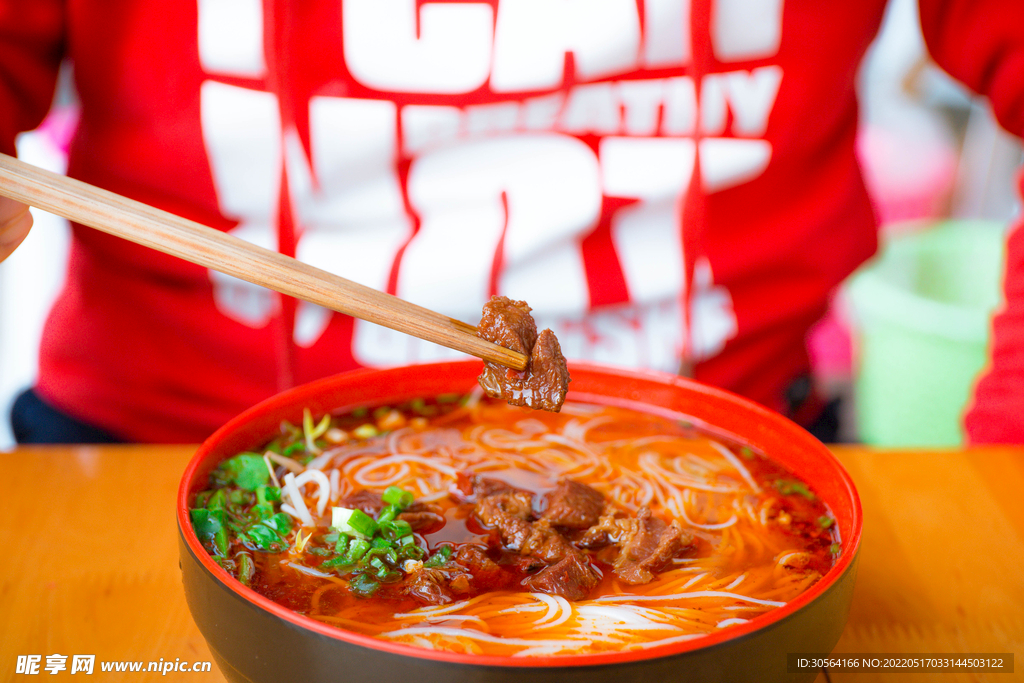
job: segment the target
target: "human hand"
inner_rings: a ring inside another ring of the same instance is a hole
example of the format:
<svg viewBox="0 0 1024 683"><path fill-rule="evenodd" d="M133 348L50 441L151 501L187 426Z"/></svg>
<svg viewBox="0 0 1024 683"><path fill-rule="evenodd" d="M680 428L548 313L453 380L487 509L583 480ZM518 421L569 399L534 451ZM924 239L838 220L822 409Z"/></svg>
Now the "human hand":
<svg viewBox="0 0 1024 683"><path fill-rule="evenodd" d="M32 216L27 205L6 197L0 197L0 263L4 260L18 247L28 234L33 222Z"/></svg>

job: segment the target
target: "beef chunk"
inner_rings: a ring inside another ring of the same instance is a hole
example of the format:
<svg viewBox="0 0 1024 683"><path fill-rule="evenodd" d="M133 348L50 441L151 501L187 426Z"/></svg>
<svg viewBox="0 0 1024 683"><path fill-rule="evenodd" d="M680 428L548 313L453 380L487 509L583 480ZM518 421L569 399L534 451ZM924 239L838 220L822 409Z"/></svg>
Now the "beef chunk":
<svg viewBox="0 0 1024 683"><path fill-rule="evenodd" d="M538 558L549 564L560 562L567 555L574 554L582 556L584 554L576 548L563 536L554 529L543 519L530 525L529 532L519 548L519 552L525 555L530 555Z"/></svg>
<svg viewBox="0 0 1024 683"><path fill-rule="evenodd" d="M557 412L564 401L570 379L565 359L556 338L549 329L538 334L535 321L530 315L531 308L524 302L512 300L502 296L494 296L484 307L478 330L479 337L504 347L527 355L529 359L525 370L520 372L486 361L484 371L478 379L480 385L489 396L502 399L510 404Z"/></svg>
<svg viewBox="0 0 1024 683"><path fill-rule="evenodd" d="M400 513L397 518L410 524L411 529L415 532L426 534L435 532L439 530L445 525L446 521L443 516L435 512L428 510L418 510L416 511L409 511Z"/></svg>
<svg viewBox="0 0 1024 683"><path fill-rule="evenodd" d="M532 494L515 490L489 496L479 501L474 508L474 513L485 525L498 531L504 546L521 554L539 558L548 564L560 561L569 552L580 552L545 520L529 522L532 510Z"/></svg>
<svg viewBox="0 0 1024 683"><path fill-rule="evenodd" d="M536 324L530 313L532 309L525 302L512 300L503 296L494 296L484 306L481 320L478 328L480 336L508 349L527 355L531 353L538 336Z"/></svg>
<svg viewBox="0 0 1024 683"><path fill-rule="evenodd" d="M636 518L629 520L629 526L621 540L622 546L620 554L614 564L614 571L619 578L626 583L634 585L648 583L653 579L655 573L664 569L681 548L693 542L692 534L683 532L675 521L670 525L652 515L648 508L644 507L639 510Z"/></svg>
<svg viewBox="0 0 1024 683"><path fill-rule="evenodd" d="M411 597L423 603L435 605L447 604L452 601L453 597L448 585L448 577L442 570L425 568L412 575L405 585L405 591Z"/></svg>
<svg viewBox="0 0 1024 683"><path fill-rule="evenodd" d="M577 551L566 555L562 560L555 564L549 566L524 580L523 584L533 591L559 595L571 600L583 600L589 593L601 580L585 556Z"/></svg>
<svg viewBox="0 0 1024 683"><path fill-rule="evenodd" d="M472 545L464 545L456 553L454 560L458 565L465 568L466 573L472 577L472 585L475 590L500 590L508 587L509 581L512 577L511 573L504 571L497 563L492 560L482 548Z"/></svg>
<svg viewBox="0 0 1024 683"><path fill-rule="evenodd" d="M521 520L528 520L532 512L532 494L521 491L511 490L482 498L475 507L474 511L481 520L486 524L493 527L498 526L501 517L509 516Z"/></svg>
<svg viewBox="0 0 1024 683"><path fill-rule="evenodd" d="M458 471L456 486L465 497L473 497L478 500L499 493L522 491L502 480L478 476L469 471Z"/></svg>
<svg viewBox="0 0 1024 683"><path fill-rule="evenodd" d="M589 486L563 478L558 484L557 488L546 496L548 507L542 518L554 526L576 529L587 529L597 523L604 509L605 503L603 495Z"/></svg>
<svg viewBox="0 0 1024 683"><path fill-rule="evenodd" d="M579 547L590 549L601 548L618 541L621 536L629 529L629 522L624 513L611 504L605 506L596 524L590 526L582 536L575 541Z"/></svg>
<svg viewBox="0 0 1024 683"><path fill-rule="evenodd" d="M532 494L519 491L512 491L488 496L479 501L474 508L474 513L487 526L498 530L505 545L518 551L531 535L532 527L528 520L532 511Z"/></svg>
<svg viewBox="0 0 1024 683"><path fill-rule="evenodd" d="M352 509L358 509L375 518L380 512L384 506L381 494L367 490L362 490L349 495L341 501L341 506Z"/></svg>

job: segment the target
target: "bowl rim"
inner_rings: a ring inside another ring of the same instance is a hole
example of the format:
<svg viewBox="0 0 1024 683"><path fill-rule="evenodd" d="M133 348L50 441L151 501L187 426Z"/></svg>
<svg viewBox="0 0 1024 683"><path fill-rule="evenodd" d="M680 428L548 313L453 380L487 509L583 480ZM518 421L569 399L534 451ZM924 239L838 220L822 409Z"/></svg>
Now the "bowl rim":
<svg viewBox="0 0 1024 683"><path fill-rule="evenodd" d="M296 395L314 395L340 383L349 383L397 372L443 370L470 365L481 367L480 361L465 360L420 364L383 369L363 368L342 373L291 388L250 407L225 424L201 444L183 472L176 500L176 515L180 534L190 552L211 577L237 597L292 625L335 640L396 655L463 665L511 667L527 669L577 667L621 664L682 654L711 648L750 636L790 617L823 595L852 569L860 548L863 520L861 501L850 475L828 448L790 420L746 398L684 377L658 371L631 369L591 362L569 362L570 369L679 387L709 398L737 404L773 428L792 434L817 451L825 466L838 476L851 503L851 534L842 540L841 553L830 570L814 585L786 604L743 623L691 639L635 650L594 653L521 657L459 653L422 648L341 629L300 614L273 601L241 583L218 565L205 550L191 527L188 502L192 480L219 443L261 413L294 406ZM659 412L657 404L649 404L652 413ZM678 410L664 409L660 411L680 414Z"/></svg>

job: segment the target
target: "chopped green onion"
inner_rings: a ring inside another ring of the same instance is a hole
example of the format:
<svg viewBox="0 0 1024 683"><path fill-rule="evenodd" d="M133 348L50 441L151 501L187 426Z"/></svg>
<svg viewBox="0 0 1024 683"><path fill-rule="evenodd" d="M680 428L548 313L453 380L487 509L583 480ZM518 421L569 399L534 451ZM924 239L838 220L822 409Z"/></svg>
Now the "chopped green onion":
<svg viewBox="0 0 1024 683"><path fill-rule="evenodd" d="M841 545L838 543L834 543L830 546L830 550L829 548L831 554L839 554L841 550Z"/></svg>
<svg viewBox="0 0 1024 683"><path fill-rule="evenodd" d="M222 556L226 556L230 545L226 528L223 527L214 534L213 541L218 551Z"/></svg>
<svg viewBox="0 0 1024 683"><path fill-rule="evenodd" d="M334 507L332 513L332 526L340 532L366 539L372 538L377 530L377 524L371 517L361 510L341 507Z"/></svg>
<svg viewBox="0 0 1024 683"><path fill-rule="evenodd" d="M826 515L824 515L818 518L818 522L819 526L823 529L827 529L833 526L836 520Z"/></svg>
<svg viewBox="0 0 1024 683"><path fill-rule="evenodd" d="M408 541L408 543L404 544L398 549L397 553L399 560L406 560L410 559L417 560L423 560L427 555L427 551L415 544L412 537L405 537L402 542Z"/></svg>
<svg viewBox="0 0 1024 683"><path fill-rule="evenodd" d="M331 555L331 551L326 548L318 547L308 547L307 553L317 556L324 557Z"/></svg>
<svg viewBox="0 0 1024 683"><path fill-rule="evenodd" d="M348 551L350 540L351 540L347 534L339 533L334 535L336 536L335 547L334 549L336 554L343 555Z"/></svg>
<svg viewBox="0 0 1024 683"><path fill-rule="evenodd" d="M365 407L360 407L353 410L351 412L352 417L359 418L364 417L369 414L368 408L364 406Z"/></svg>
<svg viewBox="0 0 1024 683"><path fill-rule="evenodd" d="M249 553L242 553L239 555L238 574L238 578L243 585L249 586L255 574L255 564L253 559Z"/></svg>
<svg viewBox="0 0 1024 683"><path fill-rule="evenodd" d="M342 556L338 556L325 561L320 566L324 568L334 568L339 570L339 573L345 573L352 568L352 563Z"/></svg>
<svg viewBox="0 0 1024 683"><path fill-rule="evenodd" d="M370 549L371 547L369 542L363 539L355 539L349 547L346 553L345 558L348 563L354 564L360 561Z"/></svg>
<svg viewBox="0 0 1024 683"><path fill-rule="evenodd" d="M379 587L379 583L375 580L364 574L359 574L348 584L351 592L358 597L365 598L371 597Z"/></svg>
<svg viewBox="0 0 1024 683"><path fill-rule="evenodd" d="M410 506L414 501L414 497L412 493L395 486L389 486L384 492L382 496L383 502L397 507L399 511L404 510Z"/></svg>
<svg viewBox="0 0 1024 683"><path fill-rule="evenodd" d="M213 493L212 489L198 493L194 499L194 503L197 508L206 508L209 500Z"/></svg>
<svg viewBox="0 0 1024 683"><path fill-rule="evenodd" d="M749 460L753 458L754 454L753 450L745 446L740 448L739 453L742 457Z"/></svg>
<svg viewBox="0 0 1024 683"><path fill-rule="evenodd" d="M446 545L439 548L425 561L424 566L430 568L434 568L442 566L448 562L452 554L452 547L450 546Z"/></svg>
<svg viewBox="0 0 1024 683"><path fill-rule="evenodd" d="M447 393L445 394L441 394L436 397L436 402L443 404L458 403L463 396L457 393Z"/></svg>
<svg viewBox="0 0 1024 683"><path fill-rule="evenodd" d="M391 409L389 406L380 406L372 411L372 415L375 420L379 420L390 413Z"/></svg>
<svg viewBox="0 0 1024 683"><path fill-rule="evenodd" d="M385 505L377 517L377 521L378 525L383 525L389 523L397 517L399 510L397 506L393 505Z"/></svg>
<svg viewBox="0 0 1024 683"><path fill-rule="evenodd" d="M403 520L395 520L380 525L384 537L391 541L398 541L404 538L411 537L412 532L411 525L407 522Z"/></svg>

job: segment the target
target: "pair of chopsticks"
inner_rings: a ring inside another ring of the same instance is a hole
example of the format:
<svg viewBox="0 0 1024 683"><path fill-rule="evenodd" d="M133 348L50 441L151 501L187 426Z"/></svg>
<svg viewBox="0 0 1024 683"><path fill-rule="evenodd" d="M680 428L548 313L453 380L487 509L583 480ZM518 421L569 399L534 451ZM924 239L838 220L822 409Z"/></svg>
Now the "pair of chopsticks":
<svg viewBox="0 0 1024 683"><path fill-rule="evenodd" d="M314 267L282 254L256 246L236 237L82 182L41 169L0 153L0 194L68 219L216 271L355 317L508 367L523 371L527 363L527 356L478 338L473 326Z"/></svg>

